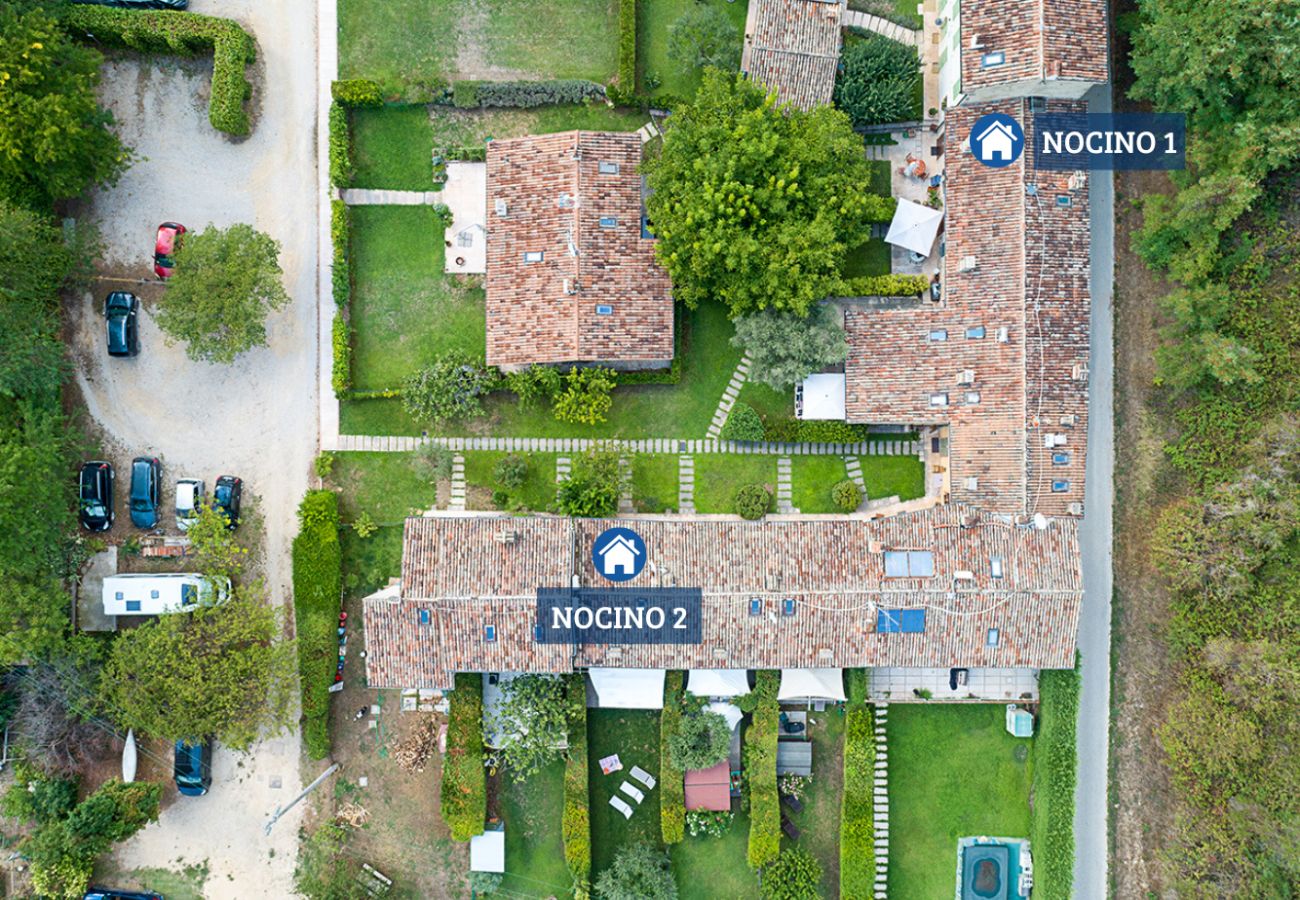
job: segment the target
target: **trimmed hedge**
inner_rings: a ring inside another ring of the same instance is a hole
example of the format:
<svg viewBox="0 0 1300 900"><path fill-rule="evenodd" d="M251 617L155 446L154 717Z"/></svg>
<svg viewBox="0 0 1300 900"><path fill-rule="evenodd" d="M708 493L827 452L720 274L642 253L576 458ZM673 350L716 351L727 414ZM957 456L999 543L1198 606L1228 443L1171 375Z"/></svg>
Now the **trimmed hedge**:
<svg viewBox="0 0 1300 900"><path fill-rule="evenodd" d="M331 104L328 117L329 137L328 148L330 181L332 186L342 189L350 186L354 175L354 167L351 150L350 117L347 108L336 102Z"/></svg>
<svg viewBox="0 0 1300 900"><path fill-rule="evenodd" d="M910 275L888 274L890 275L864 276L844 280L844 296L863 296L908 297L925 293L929 289L930 281L925 275Z"/></svg>
<svg viewBox="0 0 1300 900"><path fill-rule="evenodd" d="M255 40L233 20L185 12L154 10L130 10L90 5L69 5L60 14L63 26L71 32L82 32L98 44L130 49L142 52L197 56L213 54L213 68L208 111L210 124L218 130L237 136L249 135L251 127L244 105L253 93L244 70L257 57Z"/></svg>
<svg viewBox="0 0 1300 900"><path fill-rule="evenodd" d="M664 702L661 714L660 779L661 832L664 843L669 845L682 841L685 835L684 772L673 764L670 743L681 722L684 673L679 670L671 670L666 674Z"/></svg>
<svg viewBox="0 0 1300 900"><path fill-rule="evenodd" d="M331 85L331 96L334 101L344 106L353 108L366 107L378 107L383 105L383 97L382 90L379 84L367 79L352 79L348 80L336 80Z"/></svg>
<svg viewBox="0 0 1300 900"><path fill-rule="evenodd" d="M456 81L452 90L452 104L458 108L527 108L546 105L570 105L598 99L605 100L605 88L597 83L584 80L571 79L567 80L532 81Z"/></svg>
<svg viewBox="0 0 1300 900"><path fill-rule="evenodd" d="M564 783L564 808L562 818L562 832L566 862L573 880L575 900L589 896L592 853L590 828L586 690L584 676L577 674L568 676L566 690L568 737Z"/></svg>
<svg viewBox="0 0 1300 900"><path fill-rule="evenodd" d="M1071 896L1075 847L1073 829L1077 757L1076 737L1079 685L1078 668L1071 670L1045 670L1040 674L1039 730L1033 744L1033 803L1031 817L1031 837L1035 866L1035 896L1049 900L1064 900Z"/></svg>
<svg viewBox="0 0 1300 900"><path fill-rule="evenodd" d="M638 0L620 0L619 13L619 33L617 78L619 87L626 91L634 92L636 88L638 4Z"/></svg>
<svg viewBox="0 0 1300 900"><path fill-rule="evenodd" d="M765 423L764 430L765 440L773 442L794 442L855 443L869 440L870 432L866 425L847 423L842 421L781 419Z"/></svg>
<svg viewBox="0 0 1300 900"><path fill-rule="evenodd" d="M486 819L487 804L482 729L482 675L475 673L458 673L455 677L455 689L451 692L447 737L447 748L444 760L441 789L441 814L451 831L451 837L458 841L469 841L473 836L483 833Z"/></svg>
<svg viewBox="0 0 1300 900"><path fill-rule="evenodd" d="M780 815L776 768L779 718L778 692L780 672L772 670L761 670L756 673L755 702L752 720L744 736L745 770L749 792L751 820L747 855L749 867L759 869L776 860L780 852Z"/></svg>
<svg viewBox="0 0 1300 900"><path fill-rule="evenodd" d="M749 404L742 402L735 402L721 430L721 439L732 441L762 441L764 437L764 427L761 417Z"/></svg>
<svg viewBox="0 0 1300 900"><path fill-rule="evenodd" d="M351 387L351 350L350 345L351 331L344 310L338 310L332 324L332 371L331 382L333 391L337 399L346 399Z"/></svg>
<svg viewBox="0 0 1300 900"><path fill-rule="evenodd" d="M311 759L321 759L329 755L331 747L329 731L330 687L334 680L338 656L337 630L342 598L341 551L338 534L339 524L338 496L330 490L309 490L299 507L299 532L292 545L293 596L299 671L301 685L304 744Z"/></svg>
<svg viewBox="0 0 1300 900"><path fill-rule="evenodd" d="M840 838L840 896L845 900L870 900L874 894L875 868L874 845L874 773L876 757L873 714L870 707L859 701L849 703L846 716Z"/></svg>
<svg viewBox="0 0 1300 900"><path fill-rule="evenodd" d="M761 518L771 510L772 494L764 485L755 483L741 486L734 495L733 506L735 513L747 520L756 520Z"/></svg>
<svg viewBox="0 0 1300 900"><path fill-rule="evenodd" d="M350 231L351 221L350 210L343 200L332 200L331 205L331 237L333 256L331 276L334 300L338 307L343 308L347 306L350 300Z"/></svg>

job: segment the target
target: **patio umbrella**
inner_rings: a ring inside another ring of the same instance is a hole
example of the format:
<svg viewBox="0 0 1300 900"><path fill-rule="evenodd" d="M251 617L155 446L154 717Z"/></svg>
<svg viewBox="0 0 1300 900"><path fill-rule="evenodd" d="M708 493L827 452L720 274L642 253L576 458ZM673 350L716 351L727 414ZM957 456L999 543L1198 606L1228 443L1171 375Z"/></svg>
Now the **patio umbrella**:
<svg viewBox="0 0 1300 900"><path fill-rule="evenodd" d="M889 243L929 257L943 217L943 212L902 198L897 200L897 208L885 240Z"/></svg>

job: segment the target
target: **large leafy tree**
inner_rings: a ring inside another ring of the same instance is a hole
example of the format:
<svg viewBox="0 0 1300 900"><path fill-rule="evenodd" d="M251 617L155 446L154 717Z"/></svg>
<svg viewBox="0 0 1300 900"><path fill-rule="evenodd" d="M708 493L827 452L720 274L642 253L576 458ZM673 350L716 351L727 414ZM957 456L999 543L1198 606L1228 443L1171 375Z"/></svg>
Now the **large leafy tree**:
<svg viewBox="0 0 1300 900"><path fill-rule="evenodd" d="M697 4L687 10L669 30L667 55L682 71L690 71L707 66L733 71L739 68L741 53L741 42L738 30L727 15L718 7Z"/></svg>
<svg viewBox="0 0 1300 900"><path fill-rule="evenodd" d="M667 854L643 843L627 845L620 849L610 867L601 873L595 884L596 896L602 900L676 900L678 892Z"/></svg>
<svg viewBox="0 0 1300 900"><path fill-rule="evenodd" d="M775 97L741 76L707 69L694 102L676 109L660 155L645 164L652 193L648 202L658 258L672 277L675 297L693 307L704 301L722 301L735 316L770 307L805 315L815 303L840 289L842 263L849 245L860 243L868 223L890 217L895 203L862 190L871 179L862 144L843 112L825 107L806 112L777 107Z"/></svg>
<svg viewBox="0 0 1300 900"><path fill-rule="evenodd" d="M872 35L846 42L834 90L834 104L848 114L856 127L908 121L918 118L921 111L915 108L918 86L921 80L920 63L915 47L892 40L882 35Z"/></svg>
<svg viewBox="0 0 1300 900"><path fill-rule="evenodd" d="M111 715L122 725L149 736L171 740L213 736L238 749L247 749L263 730L283 729L292 719L296 652L292 642L279 639L281 625L278 613L252 595L236 596L224 603L162 616L117 638L105 669L100 691Z"/></svg>
<svg viewBox="0 0 1300 900"><path fill-rule="evenodd" d="M717 712L703 709L683 715L677 730L669 739L669 752L673 765L684 770L706 769L726 759L730 748L731 731L725 718Z"/></svg>
<svg viewBox="0 0 1300 900"><path fill-rule="evenodd" d="M546 764L560 757L567 730L565 682L557 676L542 674L526 674L501 682L502 701L488 723L489 728L501 737L499 750L512 777L522 781L537 774Z"/></svg>
<svg viewBox="0 0 1300 900"><path fill-rule="evenodd" d="M155 319L169 340L185 341L187 355L194 360L228 364L250 348L266 345L266 317L289 303L278 258L281 245L275 240L244 223L223 230L210 225L200 233L187 235L175 258L175 271L162 298L155 305Z"/></svg>
<svg viewBox="0 0 1300 900"><path fill-rule="evenodd" d="M799 316L768 309L738 318L732 344L745 350L751 361L750 378L781 392L800 382L809 375L844 361L847 355L847 338L834 309L826 304L818 304L806 319Z"/></svg>
<svg viewBox="0 0 1300 900"><path fill-rule="evenodd" d="M72 42L49 12L21 3L0 3L0 196L36 208L45 208L55 201L77 196L95 184L111 184L130 161L130 154L110 128L113 116L98 105L95 94L102 54Z"/></svg>

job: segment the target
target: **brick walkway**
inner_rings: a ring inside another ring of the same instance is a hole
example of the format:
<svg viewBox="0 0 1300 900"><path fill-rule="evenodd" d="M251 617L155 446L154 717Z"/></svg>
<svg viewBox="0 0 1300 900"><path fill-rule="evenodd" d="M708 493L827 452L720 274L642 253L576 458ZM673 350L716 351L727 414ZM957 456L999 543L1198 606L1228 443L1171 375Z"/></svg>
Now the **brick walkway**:
<svg viewBox="0 0 1300 900"><path fill-rule="evenodd" d="M917 47L921 45L922 31L910 29L879 17L852 10L847 10L843 13L842 22L843 27L852 27L880 34L896 41Z"/></svg>
<svg viewBox="0 0 1300 900"><path fill-rule="evenodd" d="M720 436L721 430L747 378L751 363L749 358L746 354L741 360L732 376L728 385L723 394L707 432L707 438L717 440Z"/></svg>
<svg viewBox="0 0 1300 900"><path fill-rule="evenodd" d="M695 514L694 497L694 458L689 455L680 455L679 460L679 487L678 512L682 514Z"/></svg>
<svg viewBox="0 0 1300 900"><path fill-rule="evenodd" d="M454 452L475 451L491 451L573 453L595 448L613 449L623 453L647 453L771 455L858 455L919 456L919 443L915 441L883 440L848 443L821 443L741 442L712 439L665 439L514 438L496 437L435 437L340 435L333 446L322 446L323 451L411 452L425 445L445 446Z"/></svg>

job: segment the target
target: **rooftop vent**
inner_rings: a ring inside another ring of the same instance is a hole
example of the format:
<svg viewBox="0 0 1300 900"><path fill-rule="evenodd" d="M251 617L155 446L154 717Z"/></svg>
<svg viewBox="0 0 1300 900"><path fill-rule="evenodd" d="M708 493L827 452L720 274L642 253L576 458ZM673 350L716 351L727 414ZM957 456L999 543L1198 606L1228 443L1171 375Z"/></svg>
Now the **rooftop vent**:
<svg viewBox="0 0 1300 900"><path fill-rule="evenodd" d="M834 661L834 653L833 649L827 648L822 648L818 650L817 655L818 661L828 666Z"/></svg>
<svg viewBox="0 0 1300 900"><path fill-rule="evenodd" d="M1064 446L1067 442L1067 436L1059 433L1047 433L1044 437L1044 447L1048 449L1058 446Z"/></svg>
<svg viewBox="0 0 1300 900"><path fill-rule="evenodd" d="M959 374L958 383L961 385L973 385L975 380L975 372L971 369L966 369Z"/></svg>
<svg viewBox="0 0 1300 900"><path fill-rule="evenodd" d="M495 199L494 207L496 214L501 217L504 217L508 215L508 207L506 199Z"/></svg>
<svg viewBox="0 0 1300 900"><path fill-rule="evenodd" d="M997 341L1000 343L1009 343L1009 328L1006 326L1000 326L997 332Z"/></svg>
<svg viewBox="0 0 1300 900"><path fill-rule="evenodd" d="M1075 427L1077 420L1077 416L1074 414L1067 414L1060 418L1059 422L1062 427Z"/></svg>
<svg viewBox="0 0 1300 900"><path fill-rule="evenodd" d="M964 483L964 488L968 491L974 491L978 490L978 477L974 476L965 478Z"/></svg>
<svg viewBox="0 0 1300 900"><path fill-rule="evenodd" d="M973 571L969 570L959 570L954 573L954 579L964 581L969 581L974 580L975 576Z"/></svg>
<svg viewBox="0 0 1300 900"><path fill-rule="evenodd" d="M563 293L570 296L575 295L578 291L577 282L571 279L565 278L563 281Z"/></svg>
<svg viewBox="0 0 1300 900"><path fill-rule="evenodd" d="M501 544L506 545L514 544L519 536L518 532L512 529L504 529L495 533L494 537L495 541Z"/></svg>
<svg viewBox="0 0 1300 900"><path fill-rule="evenodd" d="M1083 364L1075 364L1072 368L1072 378L1078 381L1087 380L1089 372L1087 366Z"/></svg>
<svg viewBox="0 0 1300 900"><path fill-rule="evenodd" d="M1068 504L1067 510L1070 515L1077 516L1083 515L1084 510L1083 503L1075 501Z"/></svg>
<svg viewBox="0 0 1300 900"><path fill-rule="evenodd" d="M966 405L977 405L981 399L981 395L979 391L969 391L964 394L964 401Z"/></svg>
<svg viewBox="0 0 1300 900"><path fill-rule="evenodd" d="M958 272L967 272L975 269L977 265L977 258L973 255L969 255L961 258L958 267Z"/></svg>

